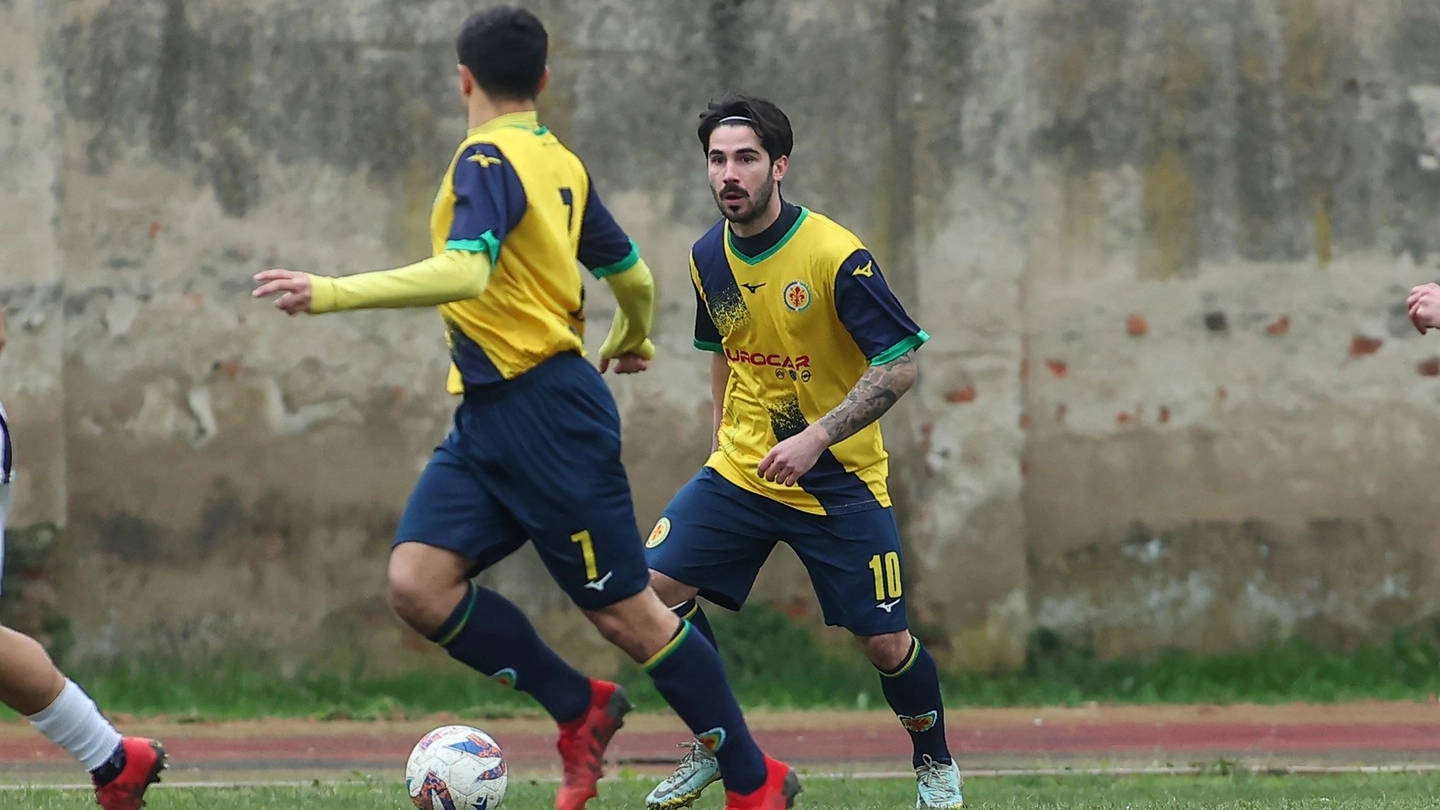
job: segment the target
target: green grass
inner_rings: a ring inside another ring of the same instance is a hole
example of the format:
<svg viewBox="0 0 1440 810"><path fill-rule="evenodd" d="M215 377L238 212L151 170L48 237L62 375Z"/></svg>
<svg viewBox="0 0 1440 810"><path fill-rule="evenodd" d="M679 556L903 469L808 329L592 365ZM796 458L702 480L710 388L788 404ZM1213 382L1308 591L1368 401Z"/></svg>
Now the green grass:
<svg viewBox="0 0 1440 810"><path fill-rule="evenodd" d="M1440 791L1440 778L1433 775L1381 775L1334 777L1149 777L1115 778L1087 777L972 779L967 784L967 808L1024 808L1028 810L1087 808L1094 810L1153 810L1183 808L1215 808L1219 810L1362 810L1369 808L1412 810L1434 807ZM152 791L148 810L186 810L223 807L231 810L396 810L410 806L400 785L375 783L328 787L233 790L174 789ZM796 810L897 809L914 805L914 782L906 780L853 780L809 779ZM92 807L93 798L81 791L32 790L0 793L0 808L27 808L31 810L79 810ZM590 803L591 810L619 810L643 805L641 800L651 782L627 781L602 786L602 799ZM503 805L506 810L549 810L553 805L553 786L514 782ZM697 804L697 810L720 810L724 799L719 790L711 790Z"/></svg>
<svg viewBox="0 0 1440 810"><path fill-rule="evenodd" d="M955 706L1076 705L1087 703L1271 703L1295 701L1325 703L1363 698L1416 700L1440 691L1440 646L1430 632L1414 629L1351 652L1327 652L1297 640L1276 643L1252 652L1205 658L1181 652L1163 652L1138 660L1102 661L1086 648L1067 644L1042 631L1033 636L1024 670L1005 674L958 674L945 677L946 694ZM224 719L268 716L355 719L413 716L448 710L479 718L538 714L528 697L497 687L456 664L435 672L391 678L368 677L361 671L347 674L309 673L283 678L261 664L263 655L187 668L148 663L66 668L110 713L202 719ZM713 617L731 680L744 705L753 708L878 708L885 705L873 670L854 647L823 648L810 628L764 610L748 609L741 618L720 610ZM662 702L638 667L628 666L620 675L640 709L663 709Z"/></svg>

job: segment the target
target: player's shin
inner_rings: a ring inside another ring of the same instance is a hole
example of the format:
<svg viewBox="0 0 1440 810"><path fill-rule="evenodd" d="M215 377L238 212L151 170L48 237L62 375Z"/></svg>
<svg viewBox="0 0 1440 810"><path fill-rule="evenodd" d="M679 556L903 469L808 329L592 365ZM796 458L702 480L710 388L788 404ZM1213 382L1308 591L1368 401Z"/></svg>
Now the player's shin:
<svg viewBox="0 0 1440 810"><path fill-rule="evenodd" d="M936 762L949 763L953 761L946 742L944 723L944 712L937 667L934 660L917 639L912 638L910 649L900 665L891 671L879 670L882 690L888 703L911 738L913 746L913 764L918 768L927 755Z"/></svg>
<svg viewBox="0 0 1440 810"><path fill-rule="evenodd" d="M727 791L748 794L760 788L766 780L767 772L764 757L751 735L726 677L717 650L683 620L675 637L642 664L659 692L703 744L716 755Z"/></svg>
<svg viewBox="0 0 1440 810"><path fill-rule="evenodd" d="M42 645L33 638L8 628L0 627L0 701L19 714L27 716L33 715L51 706L66 686L66 681Z"/></svg>
<svg viewBox="0 0 1440 810"><path fill-rule="evenodd" d="M0 700L23 716L39 731L92 771L104 765L120 744L121 736L101 713L92 699L76 684L62 676L40 643L30 637L7 628L0 629Z"/></svg>
<svg viewBox="0 0 1440 810"><path fill-rule="evenodd" d="M108 765L116 772L123 767L123 758L112 764L113 759L124 754L119 750L122 737L111 723L100 712L94 701L75 683L66 679L63 688L53 702L39 711L29 714L26 718L35 728L81 763L88 771L95 773Z"/></svg>
<svg viewBox="0 0 1440 810"><path fill-rule="evenodd" d="M502 685L513 687L534 697L559 724L574 721L587 711L591 700L591 682L561 658L540 638L527 618L516 606L497 593L469 583L466 593L449 617L430 637L453 657Z"/></svg>

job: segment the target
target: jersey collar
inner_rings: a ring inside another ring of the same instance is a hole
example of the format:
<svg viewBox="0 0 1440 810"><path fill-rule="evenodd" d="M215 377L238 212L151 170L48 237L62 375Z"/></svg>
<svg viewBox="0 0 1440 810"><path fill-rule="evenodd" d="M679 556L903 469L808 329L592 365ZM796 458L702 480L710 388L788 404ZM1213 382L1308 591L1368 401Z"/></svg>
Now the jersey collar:
<svg viewBox="0 0 1440 810"><path fill-rule="evenodd" d="M771 257L787 244L800 228L808 216L808 210L803 206L793 205L787 202L782 216L761 235L751 238L760 240L762 244L769 242L763 250L752 256L742 251L736 241L738 237L732 232L729 221L725 222L725 237L727 253L748 265L756 265ZM787 215L795 217L793 221L786 226ZM783 232L779 228L786 228Z"/></svg>
<svg viewBox="0 0 1440 810"><path fill-rule="evenodd" d="M478 127L472 128L468 131L468 135L472 136L492 133L498 130L511 127L537 131L544 129L539 124L537 111L532 110L504 114L490 120Z"/></svg>

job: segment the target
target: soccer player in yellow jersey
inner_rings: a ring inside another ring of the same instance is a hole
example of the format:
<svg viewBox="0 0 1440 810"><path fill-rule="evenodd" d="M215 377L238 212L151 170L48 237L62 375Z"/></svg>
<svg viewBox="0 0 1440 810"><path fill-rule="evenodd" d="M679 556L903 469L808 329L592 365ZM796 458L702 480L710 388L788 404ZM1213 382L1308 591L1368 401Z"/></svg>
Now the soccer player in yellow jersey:
<svg viewBox="0 0 1440 810"><path fill-rule="evenodd" d="M257 298L277 294L276 306L289 313L438 305L452 359L448 390L462 396L451 431L419 478L399 524L389 564L388 602L403 620L478 672L534 696L558 723L563 775L556 810L580 810L596 793L603 753L631 705L616 684L586 678L549 649L517 606L470 580L530 540L555 580L605 637L645 667L658 691L725 767L726 807L735 810L780 810L791 806L800 786L792 769L763 755L750 735L714 647L666 607L652 591L621 453L619 415L601 373L613 365L622 373L641 371L654 351L648 339L653 303L652 276L632 243L604 207L582 162L536 120L535 101L547 81L547 32L534 14L513 6L497 6L470 16L458 36L459 84L471 126L442 179L431 219L433 257L406 267L334 278L276 269L258 274ZM620 309L601 351L600 372L582 357L582 287L577 260L609 283Z"/></svg>
<svg viewBox="0 0 1440 810"><path fill-rule="evenodd" d="M34 727L89 770L96 793L96 801L103 810L140 810L149 786L159 780L161 771L166 767L166 753L158 741L121 735L84 690L60 671L41 644L29 636L0 625L0 703L26 718ZM5 526L14 471L14 448L5 410L0 404L0 568L3 568ZM4 309L0 306L0 351L6 343Z"/></svg>
<svg viewBox="0 0 1440 810"><path fill-rule="evenodd" d="M672 498L646 544L654 587L664 601L714 641L696 595L738 611L777 540L787 542L807 567L827 624L849 629L879 673L883 694L912 739L919 808L959 808L963 781L946 745L941 691L935 661L908 632L899 539L887 486L887 460L877 420L911 387L916 377L915 351L929 339L890 291L878 263L857 237L833 220L784 200L779 192L794 141L789 120L777 106L762 98L736 95L711 104L701 117L698 136L707 157L711 190L723 218L692 246L690 268L697 304L694 345L712 354L713 452L703 469ZM690 805L706 786L723 775L725 766L697 743L675 771L646 798L652 810Z"/></svg>

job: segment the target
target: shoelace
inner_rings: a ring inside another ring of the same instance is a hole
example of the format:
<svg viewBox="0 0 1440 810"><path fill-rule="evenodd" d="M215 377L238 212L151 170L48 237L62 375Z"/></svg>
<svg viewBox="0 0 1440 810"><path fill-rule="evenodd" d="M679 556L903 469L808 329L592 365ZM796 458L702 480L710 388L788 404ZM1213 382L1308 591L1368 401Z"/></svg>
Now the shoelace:
<svg viewBox="0 0 1440 810"><path fill-rule="evenodd" d="M702 759L709 759L711 755L708 749L696 740L690 742L677 744L677 747L689 749L680 761L679 768L683 769L688 766L691 770L699 769Z"/></svg>
<svg viewBox="0 0 1440 810"><path fill-rule="evenodd" d="M948 790L951 786L945 776L947 767L937 762L927 754L923 756L922 764L918 774L918 780L923 788L934 790Z"/></svg>

